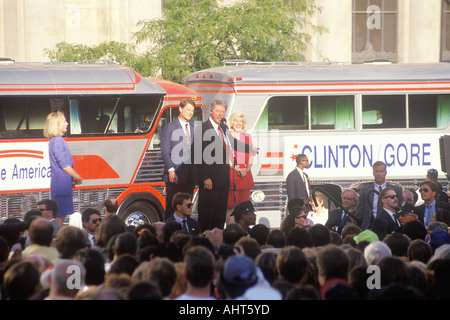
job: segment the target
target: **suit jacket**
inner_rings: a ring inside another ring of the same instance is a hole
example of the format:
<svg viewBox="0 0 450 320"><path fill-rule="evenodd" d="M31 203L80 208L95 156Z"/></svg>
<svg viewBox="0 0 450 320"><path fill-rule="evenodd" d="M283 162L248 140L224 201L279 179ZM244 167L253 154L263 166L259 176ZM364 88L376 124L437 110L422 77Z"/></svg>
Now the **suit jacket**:
<svg viewBox="0 0 450 320"><path fill-rule="evenodd" d="M229 188L230 176L229 178L230 171L228 155L227 151L223 144L223 142L214 128L209 119L203 122L201 127L197 127L195 132L194 143L191 148L192 153L191 157L197 168L199 189L202 190L204 187L204 180L211 179L213 183L213 188Z"/></svg>
<svg viewBox="0 0 450 320"><path fill-rule="evenodd" d="M347 213L346 215L345 213L344 218L342 218L344 211L342 208L338 208L329 212L328 220L327 221L325 225L327 227L330 229L334 230L340 234L341 234L343 227L344 225L345 227L346 222L351 222L350 218ZM342 219L345 219L344 224L342 220Z"/></svg>
<svg viewBox="0 0 450 320"><path fill-rule="evenodd" d="M403 232L401 227L392 219L388 212L387 212L383 209L377 215L372 224L371 229L374 233L376 233L380 241L383 241L384 237L387 235L391 234L393 232Z"/></svg>
<svg viewBox="0 0 450 320"><path fill-rule="evenodd" d="M418 217L419 221L425 224L424 217L425 219L425 203L421 204L423 205L416 206L416 210ZM436 213L436 209L443 208L447 210L450 210L450 205L447 203L441 201L435 200L435 211Z"/></svg>
<svg viewBox="0 0 450 320"><path fill-rule="evenodd" d="M179 183L182 184L190 182L194 184L196 183L196 174L194 166L191 165L191 148L186 141L184 130L181 125L179 119L177 119L167 124L163 129L161 137L161 154L165 167L163 175L163 180L169 183L168 172L169 168L175 168ZM191 146L194 139L194 124L189 121L191 141Z"/></svg>
<svg viewBox="0 0 450 320"><path fill-rule="evenodd" d="M361 229L364 230L370 227L373 215L372 213L373 203L374 198L373 197L374 193L372 192L375 188L373 182L360 190L360 194L357 205L356 216L360 219L361 223ZM402 188L391 184L386 182L386 187L393 188L398 196L398 201L400 207L403 203ZM377 208L379 212L382 208Z"/></svg>
<svg viewBox="0 0 450 320"><path fill-rule="evenodd" d="M308 195L306 187L300 174L297 168L296 168L291 172L289 173L286 179L286 185L287 191L288 201L293 199L296 198L305 198L308 203L309 199L309 195ZM306 178L309 190L311 190L311 187L308 175L305 173Z"/></svg>
<svg viewBox="0 0 450 320"><path fill-rule="evenodd" d="M188 229L188 233L192 236L196 236L200 235L201 229L199 222L197 220L190 217L188 217L186 218ZM173 216L166 220L166 222L175 221L177 221L176 220Z"/></svg>

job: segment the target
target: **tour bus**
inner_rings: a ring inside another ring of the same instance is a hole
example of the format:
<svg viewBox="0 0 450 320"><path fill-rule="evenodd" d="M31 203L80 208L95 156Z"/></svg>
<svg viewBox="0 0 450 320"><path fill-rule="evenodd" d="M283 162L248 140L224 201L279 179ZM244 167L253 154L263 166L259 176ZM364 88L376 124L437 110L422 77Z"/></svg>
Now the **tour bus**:
<svg viewBox="0 0 450 320"><path fill-rule="evenodd" d="M74 188L74 212L81 212L89 206L102 210L102 203L109 197L116 197L119 202L118 214L128 225L161 220L165 205L164 186L162 175L164 166L161 158L160 137L163 126L177 117L179 102L187 97L197 102L194 119L202 120L201 96L181 85L159 79L145 78L128 68L109 62L63 63L18 63L8 61L0 65L0 221L10 217L19 217L29 210L37 208L37 202L50 196L50 170L48 154L48 139L43 137L43 129L47 115L54 110L63 110L69 125L65 139L73 156L75 170L83 177L84 183Z"/></svg>
<svg viewBox="0 0 450 320"><path fill-rule="evenodd" d="M447 188L448 181L441 169L440 146L439 138L450 133L450 63L418 64L362 64L354 65L342 63L263 63L244 61L227 61L223 66L192 73L184 78L183 85L202 94L204 115L208 115L208 109L212 99L224 99L228 105L226 117L237 111L245 115L254 144L261 149L252 167L255 184L252 195L259 216L271 220L283 217L286 203L285 178L296 167L295 158L297 154L305 153L311 162L307 171L312 182L316 185L332 184L357 189L358 184L374 180L371 165L379 159L387 164L387 179L413 189L425 178L428 169L433 168L439 171L439 181ZM273 215L282 212L281 217Z"/></svg>

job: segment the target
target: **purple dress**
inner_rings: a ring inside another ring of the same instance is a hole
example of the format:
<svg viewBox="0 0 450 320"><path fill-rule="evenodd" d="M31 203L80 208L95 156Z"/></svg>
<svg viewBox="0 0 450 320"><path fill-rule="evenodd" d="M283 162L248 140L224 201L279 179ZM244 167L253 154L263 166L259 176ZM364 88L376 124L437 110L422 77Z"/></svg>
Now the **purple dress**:
<svg viewBox="0 0 450 320"><path fill-rule="evenodd" d="M49 142L49 153L51 172L51 181L50 185L51 191L51 199L55 200L58 204L58 212L57 217L73 214L73 192L72 177L62 169L68 166L73 167L73 158L67 144L62 137L52 137Z"/></svg>

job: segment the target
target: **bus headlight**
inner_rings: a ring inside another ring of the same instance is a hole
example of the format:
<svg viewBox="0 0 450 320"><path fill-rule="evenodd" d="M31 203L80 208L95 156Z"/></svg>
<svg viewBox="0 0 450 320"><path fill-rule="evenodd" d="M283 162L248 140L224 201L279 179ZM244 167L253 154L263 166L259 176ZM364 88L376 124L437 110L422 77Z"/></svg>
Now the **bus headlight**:
<svg viewBox="0 0 450 320"><path fill-rule="evenodd" d="M265 195L263 191L254 191L251 195L251 199L255 202L260 202L264 201L265 197Z"/></svg>

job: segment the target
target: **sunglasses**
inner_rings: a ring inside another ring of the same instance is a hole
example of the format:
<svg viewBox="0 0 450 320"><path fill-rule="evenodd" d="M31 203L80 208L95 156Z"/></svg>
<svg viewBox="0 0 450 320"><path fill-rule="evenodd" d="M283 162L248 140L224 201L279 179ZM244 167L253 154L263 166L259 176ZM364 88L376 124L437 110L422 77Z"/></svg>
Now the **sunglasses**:
<svg viewBox="0 0 450 320"><path fill-rule="evenodd" d="M39 208L38 210L41 212L49 210L50 209L45 209Z"/></svg>
<svg viewBox="0 0 450 320"><path fill-rule="evenodd" d="M420 188L419 191L420 193L425 192L423 193L427 193L431 190L427 188Z"/></svg>
<svg viewBox="0 0 450 320"><path fill-rule="evenodd" d="M393 199L398 198L398 196L396 195L388 195L390 196L385 196L384 199L388 198Z"/></svg>
<svg viewBox="0 0 450 320"><path fill-rule="evenodd" d="M307 217L307 215L303 215L296 217L296 218L300 219L298 218L302 218L306 219Z"/></svg>
<svg viewBox="0 0 450 320"><path fill-rule="evenodd" d="M191 208L193 205L193 203L190 203L186 204L187 208Z"/></svg>
<svg viewBox="0 0 450 320"><path fill-rule="evenodd" d="M94 219L93 218L92 223L95 224L98 222L100 223L102 220L102 218L96 218L98 219Z"/></svg>

